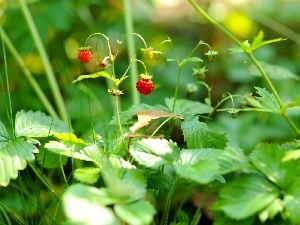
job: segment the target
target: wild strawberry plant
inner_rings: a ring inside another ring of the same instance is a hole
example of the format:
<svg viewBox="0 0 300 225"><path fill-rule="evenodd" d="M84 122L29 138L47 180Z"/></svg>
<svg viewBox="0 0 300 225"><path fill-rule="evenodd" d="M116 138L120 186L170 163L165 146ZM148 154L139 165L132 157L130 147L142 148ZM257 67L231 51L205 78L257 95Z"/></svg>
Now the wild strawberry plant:
<svg viewBox="0 0 300 225"><path fill-rule="evenodd" d="M23 111L18 112L13 123L13 136L9 134L4 124L0 122L0 165L0 185L4 187L10 184L10 180L18 178L18 171L25 169L28 164L36 176L54 195L64 213L64 224L197 224L204 212L204 207L210 196L214 196L214 200L209 209L214 224L299 224L300 181L299 154L300 142L296 138L300 137L300 129L296 122L300 115L294 116L290 112L299 111L300 96L285 103L281 99L268 75L254 56L253 51L265 45L284 40L281 38L265 41L263 31L259 32L249 44L248 40L241 42L203 11L193 0L188 0L197 12L230 37L238 46L228 50L233 54L245 53L257 68L265 82L266 87L253 87L255 93L242 95L225 93L216 105L212 104L211 94L213 90L209 83L205 83L205 77L209 72L205 64L207 60L215 61L219 52L203 41L199 41L183 60L177 56L176 47L171 38L167 38L156 48L150 47L141 35L136 33L128 33L114 43L103 33L92 33L78 52L78 61L89 64L98 51L88 45L91 39L104 40L107 46L107 51L98 63L98 70L91 74L81 74L72 83L77 83L89 79L106 79L109 85L106 97L114 100L115 114L107 125L109 133L105 136L92 130L88 139L79 138L68 124L55 117L49 116L41 112ZM257 112L272 113L284 118L294 133L289 142L279 143L258 143L249 154L242 149L230 145L226 134L211 128L208 123L217 111L226 111L234 120L241 113ZM162 97L157 105L136 104L121 112L122 95L129 94L122 90L123 81L131 78L130 67L135 63L141 65L140 78L135 85L137 92L149 98L156 88L154 78L161 74L152 74L144 60L165 60L167 65L176 64L177 74L173 97ZM119 49L124 43L124 38L132 35L142 41L141 58L132 58L128 66L120 76L116 71ZM195 77L195 83L187 84L187 94L191 94L201 87L207 89L207 96L202 102L179 98L182 69L188 64L194 65L190 73ZM43 170L57 168L62 181L63 190L58 189L43 177ZM184 206L194 193L201 193L202 197L192 212L185 210ZM184 143L178 143L172 139L172 132L182 132ZM166 55L160 49L163 44L171 49L172 55ZM72 172L67 174L64 167L70 161ZM26 224L22 218L14 218L20 224ZM231 107L221 108L224 102L229 102ZM198 50L208 49L200 57ZM55 213L51 222L56 223Z"/></svg>

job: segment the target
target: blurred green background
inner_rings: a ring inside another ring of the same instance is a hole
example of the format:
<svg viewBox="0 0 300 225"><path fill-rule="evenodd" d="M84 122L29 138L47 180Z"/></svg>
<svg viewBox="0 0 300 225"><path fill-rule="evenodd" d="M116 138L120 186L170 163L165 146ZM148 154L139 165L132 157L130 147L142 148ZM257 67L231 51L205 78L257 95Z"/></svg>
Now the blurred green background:
<svg viewBox="0 0 300 225"><path fill-rule="evenodd" d="M28 0L27 2L49 57L64 98L70 119L76 134L83 135L91 128L91 120L95 124L96 132L102 133L103 127L113 114L112 97L107 94L107 83L103 77L74 84L71 82L81 74L88 74L97 70L96 61L83 65L78 62L77 57L78 47L83 46L87 37L94 32L101 32L110 38L113 51L117 42L125 33L123 1L118 0ZM247 57L242 54L230 55L226 49L235 45L218 30L199 16L186 0L132 0L134 31L144 37L148 45L157 48L160 43L168 37L172 39L178 57L184 59L201 39L220 53L215 61L211 62L203 55L208 49L204 45L196 51L195 56L202 58L208 71L205 80L212 88L213 106L219 101L224 93L239 94L254 93L254 86L265 87L264 81L258 76ZM254 53L263 62L284 102L292 100L300 95L299 75L300 71L300 16L299 12L300 2L296 0L210 0L208 1L197 1L206 11L235 35L240 41L251 40L262 28L265 34L265 39L284 37L286 41L265 46ZM286 122L278 116L264 113L241 113L233 120L227 112L217 112L209 123L212 128L228 133L230 145L249 150L259 141L282 141L291 140L295 135ZM55 105L51 93L40 58L17 1L13 0L0 0L0 24L12 41L30 70L51 102ZM147 61L143 59L139 50L144 44L136 37L136 56L146 62L148 70L153 76L156 88L150 96L141 96L141 103L154 104L163 103L164 97L173 97L177 73L175 63L165 61L172 57L171 50L167 44L160 49L165 53L161 61ZM7 68L13 115L20 110L45 110L10 52L6 49ZM197 81L192 74L193 64L189 64L183 69L179 97L203 102L207 94L203 86L199 86L199 92L186 96L186 84ZM1 103L0 112L0 120L8 126L8 93L5 83L5 68L3 48L0 47L0 68L2 83L0 94ZM125 40L116 62L116 73L121 77L128 65L127 43ZM120 87L126 93L121 96L121 106L124 111L133 104L130 82L128 78ZM108 53L103 39L99 41L97 52L92 54L97 61L103 58ZM298 125L300 121L299 111L294 111L291 115ZM143 68L139 66L139 72L143 73Z"/></svg>

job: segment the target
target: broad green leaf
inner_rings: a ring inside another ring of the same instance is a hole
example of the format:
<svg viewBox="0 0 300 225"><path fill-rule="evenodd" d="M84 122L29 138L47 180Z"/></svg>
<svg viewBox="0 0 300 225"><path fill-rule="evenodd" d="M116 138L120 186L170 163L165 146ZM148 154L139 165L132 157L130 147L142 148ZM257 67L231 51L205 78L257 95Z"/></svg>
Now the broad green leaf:
<svg viewBox="0 0 300 225"><path fill-rule="evenodd" d="M94 74L84 75L80 75L77 79L72 82L74 83L80 81L84 79L95 78L102 77L106 78L111 79L110 73L109 75L106 71L99 71L101 72L92 73Z"/></svg>
<svg viewBox="0 0 300 225"><path fill-rule="evenodd" d="M224 149L228 140L227 139L225 135L226 134L220 134L215 131L211 130L205 123L199 121L197 117L192 117L194 118L187 118L182 122L181 127L183 131L184 137L184 139L187 143L188 148L192 149L209 148Z"/></svg>
<svg viewBox="0 0 300 225"><path fill-rule="evenodd" d="M40 165L44 168L50 169L59 167L62 165L66 165L67 161L68 158L65 156L56 154L49 151L47 151L43 148L40 148L38 154L36 154L37 161L38 161Z"/></svg>
<svg viewBox="0 0 300 225"><path fill-rule="evenodd" d="M281 80L282 81L286 79L291 79L295 80L300 81L300 76L292 72L286 68L282 66L278 65L273 65L266 62L259 61L260 64L271 79ZM249 68L250 72L251 75L256 76L261 76L261 74L255 65L252 64Z"/></svg>
<svg viewBox="0 0 300 225"><path fill-rule="evenodd" d="M165 191L169 190L173 182L173 178L169 175L160 171L155 172L157 173L152 173L148 176L147 181L147 188L150 189L161 190L165 190Z"/></svg>
<svg viewBox="0 0 300 225"><path fill-rule="evenodd" d="M71 131L70 130L66 124L62 121L56 118L51 117L39 111L35 112L31 111L25 112L23 109L16 114L15 125L15 133L16 137L22 137L20 136L31 137L47 137L47 136L59 133L68 133Z"/></svg>
<svg viewBox="0 0 300 225"><path fill-rule="evenodd" d="M139 163L148 167L151 167L156 168L162 165L166 164L171 163L179 158L179 150L178 146L174 142L163 139L153 138L149 138L147 139L142 139L135 142L130 147L130 153L133 158Z"/></svg>
<svg viewBox="0 0 300 225"><path fill-rule="evenodd" d="M274 202L278 198L280 194L280 190L273 184L267 180L260 176L245 176L236 178L232 182L228 183L220 190L220 194L219 196L213 205L213 209L217 211L223 211L229 217L236 220L245 219L259 212Z"/></svg>
<svg viewBox="0 0 300 225"><path fill-rule="evenodd" d="M153 220L154 216L156 212L155 208L147 201L142 200L129 204L115 205L114 208L116 215L119 217L128 224L132 225L136 225L151 224Z"/></svg>
<svg viewBox="0 0 300 225"><path fill-rule="evenodd" d="M211 182L215 177L218 173L219 169L219 166L217 162L212 160L202 159L201 156L201 150L182 150L180 154L180 158L181 159L176 162L174 162L174 166L176 173L180 175L181 177L195 181L201 184L205 184Z"/></svg>
<svg viewBox="0 0 300 225"><path fill-rule="evenodd" d="M250 156L251 161L257 169L267 177L271 181L283 188L288 187L293 180L294 180L298 173L299 169L298 162L293 160L289 161L283 162L283 158L285 155L285 150L280 147L279 145L275 144L259 144L254 149Z"/></svg>
<svg viewBox="0 0 300 225"><path fill-rule="evenodd" d="M298 150L294 150L288 151L286 152L284 157L282 159L283 162L286 161L299 159L300 157L300 149L296 149Z"/></svg>
<svg viewBox="0 0 300 225"><path fill-rule="evenodd" d="M86 167L82 168L76 168L73 174L75 179L83 183L89 184L93 184L97 182L100 176L100 173L101 169L93 167Z"/></svg>
<svg viewBox="0 0 300 225"><path fill-rule="evenodd" d="M76 184L69 187L64 194L62 198L63 208L67 218L72 224L89 225L98 225L100 220L102 225L112 225L119 224L119 220L118 220L110 207L106 207L102 203L103 193L97 188L88 186L81 184Z"/></svg>
<svg viewBox="0 0 300 225"><path fill-rule="evenodd" d="M258 97L256 97L266 108L277 111L278 109L279 111L280 107L274 95L266 90L265 88L256 87L254 88L258 91L255 92L260 96Z"/></svg>
<svg viewBox="0 0 300 225"><path fill-rule="evenodd" d="M23 138L18 138L14 140L7 143L0 148L0 186L6 186L10 183L10 179L16 179L18 175L18 170L22 170L26 168L27 164L26 160L27 161L31 161L35 159L33 152L33 151L37 151L35 145L28 143L23 140Z"/></svg>
<svg viewBox="0 0 300 225"><path fill-rule="evenodd" d="M227 216L226 215L224 212L220 211L214 211L213 214L214 221L213 225L254 225L254 219L256 219L252 216L253 217L248 217L247 219L239 220L232 219Z"/></svg>
<svg viewBox="0 0 300 225"><path fill-rule="evenodd" d="M183 99L178 99L177 101L176 99L176 104L175 106L174 113L182 115L188 115L205 114L210 112L211 110L211 108L206 104L202 103L198 101L195 101ZM174 100L174 98L167 98L166 97L165 102L170 111L172 111Z"/></svg>

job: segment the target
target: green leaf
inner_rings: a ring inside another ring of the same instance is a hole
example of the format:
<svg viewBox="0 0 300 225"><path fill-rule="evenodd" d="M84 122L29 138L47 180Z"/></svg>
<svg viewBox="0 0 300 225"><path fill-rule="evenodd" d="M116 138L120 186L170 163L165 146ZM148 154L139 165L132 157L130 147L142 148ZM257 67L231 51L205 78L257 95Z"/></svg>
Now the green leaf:
<svg viewBox="0 0 300 225"><path fill-rule="evenodd" d="M243 150L239 149L229 148L224 149L226 150L212 149L198 149L201 150L201 158L216 161L219 165L219 173L220 175L225 174L236 171L240 171L244 169L249 169L247 168L251 167L248 161L248 159L244 154Z"/></svg>
<svg viewBox="0 0 300 225"><path fill-rule="evenodd" d="M138 170L134 169L130 169L132 170L127 170L120 178L119 182L113 184L109 186L109 188L111 192L114 196L118 196L123 203L124 199L125 201L130 202L143 198L146 192L146 180L142 172Z"/></svg>
<svg viewBox="0 0 300 225"><path fill-rule="evenodd" d="M211 110L211 108L206 104L202 103L198 101L195 101L183 99L178 99L177 101L176 99L176 104L175 106L174 113L182 115L188 115L205 114L210 112ZM172 111L174 100L174 98L167 98L166 97L165 102L170 111Z"/></svg>
<svg viewBox="0 0 300 225"><path fill-rule="evenodd" d="M251 44L251 48L254 48L263 42L264 34L263 30L259 30L258 34L254 37L252 42Z"/></svg>
<svg viewBox="0 0 300 225"><path fill-rule="evenodd" d="M94 74L84 75L80 75L77 79L72 82L74 83L80 81L84 79L95 78L102 77L110 79L112 79L110 75L111 74L109 74L105 71L99 71L101 72L92 73Z"/></svg>
<svg viewBox="0 0 300 225"><path fill-rule="evenodd" d="M176 173L180 175L181 177L195 181L201 184L205 184L211 182L215 177L218 173L219 169L219 164L215 161L200 158L202 154L201 150L182 150L180 153L180 159L178 162L174 162L174 166Z"/></svg>
<svg viewBox="0 0 300 225"><path fill-rule="evenodd" d="M300 149L296 149L298 150L294 150L288 151L286 152L284 157L282 159L283 162L286 161L298 159L300 158Z"/></svg>
<svg viewBox="0 0 300 225"><path fill-rule="evenodd" d="M275 144L259 144L254 149L250 156L251 161L257 169L267 177L271 181L283 188L288 187L293 180L294 180L298 173L299 169L298 162L296 161L289 161L283 162L283 158L285 155L285 150L280 147L279 145Z"/></svg>
<svg viewBox="0 0 300 225"><path fill-rule="evenodd" d="M63 208L66 216L72 224L91 225L98 225L100 220L102 225L112 225L119 224L119 220L118 220L110 207L106 207L102 204L103 194L100 190L94 187L90 187L82 184L76 184L72 185L67 189L62 198Z"/></svg>
<svg viewBox="0 0 300 225"><path fill-rule="evenodd" d="M4 124L0 121L0 147L4 144L5 146L5 142L9 141L10 139L9 135Z"/></svg>
<svg viewBox="0 0 300 225"><path fill-rule="evenodd" d="M16 179L18 175L18 170L22 170L26 168L27 164L26 160L31 161L35 159L33 152L33 151L37 151L35 145L28 143L23 140L23 138L18 138L14 140L6 143L6 144L1 146L0 151L0 186L6 186L10 183L10 179Z"/></svg>
<svg viewBox="0 0 300 225"><path fill-rule="evenodd" d="M255 97L267 108L276 111L280 109L280 107L274 95L275 94L273 94L269 92L264 88L257 87L253 87L257 90L256 93L261 97Z"/></svg>
<svg viewBox="0 0 300 225"><path fill-rule="evenodd" d="M36 156L37 160L42 167L45 168L50 169L59 167L62 165L66 165L67 161L68 158L66 156L55 154L49 151L47 151L43 148L41 148L40 147L39 152Z"/></svg>
<svg viewBox="0 0 300 225"><path fill-rule="evenodd" d="M166 164L171 163L179 158L179 149L176 143L175 143L171 141L168 141L165 139L149 138L147 139L142 139L135 142L134 143L134 144L130 146L130 153L133 158L139 163L148 167L156 168L162 165Z"/></svg>
<svg viewBox="0 0 300 225"><path fill-rule="evenodd" d="M177 61L176 60L171 58L167 58L167 62L173 61Z"/></svg>
<svg viewBox="0 0 300 225"><path fill-rule="evenodd" d="M219 196L213 205L213 209L217 211L223 211L229 217L236 220L245 219L259 212L274 202L278 198L280 194L280 190L274 185L270 182L263 178L259 176L245 176L243 177L238 177L233 181L228 183L220 190L220 194Z"/></svg>
<svg viewBox="0 0 300 225"><path fill-rule="evenodd" d="M101 169L92 167L86 167L82 168L79 168L75 169L74 174L73 174L75 179L83 183L89 184L93 184L97 182L100 176L100 173Z"/></svg>
<svg viewBox="0 0 300 225"><path fill-rule="evenodd" d="M148 202L143 200L142 200L129 204L119 205L115 205L114 209L117 216L118 216L124 221L128 224L132 225L136 225L151 224L153 220L153 218L156 212L154 207Z"/></svg>
<svg viewBox="0 0 300 225"><path fill-rule="evenodd" d="M225 148L228 141L225 135L226 134L220 134L215 131L211 130L206 124L199 121L197 117L192 117L194 118L187 118L182 122L181 127L183 131L184 137L184 139L187 143L188 148L192 149L209 148L223 149Z"/></svg>
<svg viewBox="0 0 300 225"><path fill-rule="evenodd" d="M70 130L68 126L62 121L56 118L51 117L39 111L35 112L31 111L25 112L23 109L16 114L15 125L15 133L16 137L22 137L20 136L29 137L47 137L47 136L59 133L66 133L70 132Z"/></svg>
<svg viewBox="0 0 300 225"><path fill-rule="evenodd" d="M283 66L270 64L266 62L259 61L259 65L260 64L271 79L278 80L282 81L286 79L291 79L295 80L300 81L300 76L292 72ZM260 71L257 68L253 63L249 68L250 72L251 75L260 77L261 75Z"/></svg>
<svg viewBox="0 0 300 225"><path fill-rule="evenodd" d="M264 222L268 220L268 219L273 220L274 218L278 213L283 211L284 205L282 200L277 198L269 205L259 213L259 218L261 222Z"/></svg>
<svg viewBox="0 0 300 225"><path fill-rule="evenodd" d="M150 189L161 190L165 190L165 191L169 190L173 182L173 178L169 175L160 171L155 172L157 173L152 173L148 176L147 181L147 188Z"/></svg>

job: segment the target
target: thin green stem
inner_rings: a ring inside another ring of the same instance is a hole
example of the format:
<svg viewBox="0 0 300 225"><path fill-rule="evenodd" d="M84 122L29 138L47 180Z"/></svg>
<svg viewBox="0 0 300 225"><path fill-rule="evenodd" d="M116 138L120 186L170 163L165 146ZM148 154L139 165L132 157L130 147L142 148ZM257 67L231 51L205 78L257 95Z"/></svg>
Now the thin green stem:
<svg viewBox="0 0 300 225"><path fill-rule="evenodd" d="M41 57L45 70L46 75L56 104L61 118L67 125L68 123L68 116L67 112L61 93L54 74L53 68L52 68L47 54L34 22L32 16L26 3L25 0L18 0L22 11L26 20L27 24L35 43L37 49Z"/></svg>
<svg viewBox="0 0 300 225"><path fill-rule="evenodd" d="M49 114L50 115L54 117L58 117L57 113L56 112L39 85L31 73L26 67L22 58L7 35L1 26L0 27L1 35L3 38L5 44L17 63L18 63L20 67L26 78L35 92L42 103Z"/></svg>
<svg viewBox="0 0 300 225"><path fill-rule="evenodd" d="M132 14L133 16L132 9L132 1L130 0L123 0L123 5L125 20L125 25L126 33L134 33L133 19ZM133 64L130 70L131 75L130 79L131 83L131 91L133 102L133 104L139 104L140 102L140 97L136 91L135 88L136 83L138 79L138 68L136 64ZM133 37L134 36L128 35L127 37L128 55L129 61L133 58L134 58L136 50L135 45L135 41Z"/></svg>
<svg viewBox="0 0 300 225"><path fill-rule="evenodd" d="M123 135L123 131L121 123L120 115L119 104L119 100L118 95L115 95L116 112L117 116L118 124L121 138Z"/></svg>
<svg viewBox="0 0 300 225"><path fill-rule="evenodd" d="M180 178L181 177L177 176L176 177L174 180L167 197L165 210L163 216L163 225L168 225L169 214L170 212L171 203L175 190L177 186L177 184Z"/></svg>
<svg viewBox="0 0 300 225"><path fill-rule="evenodd" d="M211 187L208 187L204 194L204 195L199 205L193 218L191 223L189 224L194 225L196 225L197 217L199 220L199 216L198 215L200 214L204 204L206 202L207 198L209 195L209 193L211 189Z"/></svg>
<svg viewBox="0 0 300 225"><path fill-rule="evenodd" d="M172 111L173 114L175 110L176 101L178 96L178 95L180 83L181 72L182 68L180 67L178 68L177 79L176 86L174 96Z"/></svg>

